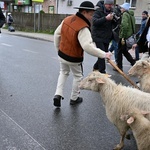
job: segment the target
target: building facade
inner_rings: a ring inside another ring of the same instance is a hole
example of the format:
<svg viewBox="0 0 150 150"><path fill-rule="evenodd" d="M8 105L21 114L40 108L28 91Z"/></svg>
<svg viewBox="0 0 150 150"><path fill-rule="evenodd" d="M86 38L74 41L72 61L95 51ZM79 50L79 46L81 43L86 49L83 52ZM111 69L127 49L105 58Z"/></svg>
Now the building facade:
<svg viewBox="0 0 150 150"><path fill-rule="evenodd" d="M140 24L141 20L141 15L143 11L144 10L148 11L150 15L150 0L115 0L115 3L120 5L124 3L125 2L126 2L130 3L131 7L130 9L132 9L134 11L136 19L136 23L139 24ZM69 0L60 0L57 9L58 7L57 13L62 14L72 14L76 12L77 10L72 8L75 6L79 6L81 2L85 1L83 0L78 1L76 0L71 0L70 6L69 4L68 6L68 2ZM95 5L96 5L98 1L96 0L92 0L92 1L94 4Z"/></svg>
<svg viewBox="0 0 150 150"><path fill-rule="evenodd" d="M131 9L133 9L135 13L136 16L141 16L141 14L143 10L147 10L149 13L150 15L150 0L116 0L116 4L119 4L120 5L124 3L125 2L127 2L131 4ZM66 13L71 14L76 12L77 11L72 8L75 6L79 6L81 2L85 1L83 0L77 1L77 0L60 0L58 6L58 13L62 14ZM97 4L98 0L92 0L92 1L94 4L95 5ZM68 2L71 1L70 6L69 4L68 6Z"/></svg>
<svg viewBox="0 0 150 150"><path fill-rule="evenodd" d="M37 13L42 10L42 11L46 13L57 14L72 14L76 13L77 10L72 7L79 6L81 2L86 1L84 0L48 0L25 0L28 1L32 1L31 7L30 5L15 5L15 0L0 0L4 2L4 8L7 12L10 11L18 11L22 12L33 13L33 12ZM145 10L149 12L150 15L150 0L115 0L115 3L120 5L121 4L125 2L129 2L131 5L131 9L134 10L136 18L141 17L141 14L143 10ZM98 0L91 0L94 4L95 5L97 4ZM21 1L23 0L18 0L18 2Z"/></svg>

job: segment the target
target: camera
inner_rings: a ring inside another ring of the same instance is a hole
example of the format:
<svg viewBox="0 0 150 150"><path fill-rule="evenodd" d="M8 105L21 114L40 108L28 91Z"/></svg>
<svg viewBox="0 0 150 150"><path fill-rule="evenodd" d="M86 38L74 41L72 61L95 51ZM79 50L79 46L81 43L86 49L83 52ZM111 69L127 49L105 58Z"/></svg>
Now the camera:
<svg viewBox="0 0 150 150"><path fill-rule="evenodd" d="M112 13L114 22L119 22L121 19L122 14L121 11L121 7L117 4L116 4L113 9L113 12Z"/></svg>
<svg viewBox="0 0 150 150"><path fill-rule="evenodd" d="M113 19L116 23L120 18L120 16L117 16L116 13L112 12L113 18Z"/></svg>

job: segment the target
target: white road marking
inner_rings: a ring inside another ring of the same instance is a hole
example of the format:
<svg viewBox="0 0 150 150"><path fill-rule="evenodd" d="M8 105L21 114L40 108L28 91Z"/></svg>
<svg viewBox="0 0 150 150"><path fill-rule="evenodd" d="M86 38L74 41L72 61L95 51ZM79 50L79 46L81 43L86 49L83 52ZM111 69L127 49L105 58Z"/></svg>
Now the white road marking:
<svg viewBox="0 0 150 150"><path fill-rule="evenodd" d="M16 122L2 110L0 109L1 112L7 117L15 124L25 133L34 141L44 150L46 150L43 146L34 139L31 135L18 124L16 123L18 122Z"/></svg>
<svg viewBox="0 0 150 150"><path fill-rule="evenodd" d="M1 43L1 45L8 46L8 47L12 47L12 45L5 43Z"/></svg>
<svg viewBox="0 0 150 150"><path fill-rule="evenodd" d="M37 52L26 49L24 49L22 50L27 52L34 53L39 53Z"/></svg>

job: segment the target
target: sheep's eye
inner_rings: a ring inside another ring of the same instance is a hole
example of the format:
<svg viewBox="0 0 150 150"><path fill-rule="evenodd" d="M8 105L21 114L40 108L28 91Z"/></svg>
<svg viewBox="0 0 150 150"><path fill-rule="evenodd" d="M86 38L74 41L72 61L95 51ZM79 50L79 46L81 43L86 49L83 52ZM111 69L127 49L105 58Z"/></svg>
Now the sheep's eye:
<svg viewBox="0 0 150 150"><path fill-rule="evenodd" d="M141 70L141 66L137 66L138 71L140 68Z"/></svg>

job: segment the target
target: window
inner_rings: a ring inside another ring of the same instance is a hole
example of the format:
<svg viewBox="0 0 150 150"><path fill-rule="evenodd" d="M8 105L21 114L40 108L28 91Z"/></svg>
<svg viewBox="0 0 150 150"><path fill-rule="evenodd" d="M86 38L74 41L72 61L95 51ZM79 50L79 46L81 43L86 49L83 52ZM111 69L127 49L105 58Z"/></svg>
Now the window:
<svg viewBox="0 0 150 150"><path fill-rule="evenodd" d="M49 12L50 14L54 14L54 6L49 6Z"/></svg>
<svg viewBox="0 0 150 150"><path fill-rule="evenodd" d="M125 2L130 3L131 7L136 7L136 4L137 0L125 0Z"/></svg>

